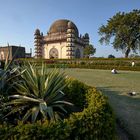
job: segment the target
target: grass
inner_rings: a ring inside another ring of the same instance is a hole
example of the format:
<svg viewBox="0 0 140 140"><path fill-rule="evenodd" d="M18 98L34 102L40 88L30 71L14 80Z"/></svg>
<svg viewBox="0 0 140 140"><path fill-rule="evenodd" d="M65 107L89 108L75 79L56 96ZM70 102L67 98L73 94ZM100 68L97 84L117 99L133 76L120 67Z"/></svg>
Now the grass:
<svg viewBox="0 0 140 140"><path fill-rule="evenodd" d="M134 136L134 138L139 140L140 138L140 72L126 71L119 71L119 74L110 74L112 73L108 70L85 69L84 69L67 69L65 70L67 74L78 79L83 82L84 82L89 85L93 86L100 90L104 94L107 96L108 96L109 100L110 103L113 108L117 118L118 118L121 123L123 122L123 126L128 132ZM128 95L129 92L131 92L134 91L138 93L137 95L132 97L133 96Z"/></svg>

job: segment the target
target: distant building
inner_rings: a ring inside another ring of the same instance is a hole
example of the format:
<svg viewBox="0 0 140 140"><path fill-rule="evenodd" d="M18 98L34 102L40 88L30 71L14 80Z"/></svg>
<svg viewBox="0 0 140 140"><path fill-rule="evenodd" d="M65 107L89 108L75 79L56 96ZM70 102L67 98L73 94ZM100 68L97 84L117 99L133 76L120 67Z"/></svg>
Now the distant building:
<svg viewBox="0 0 140 140"><path fill-rule="evenodd" d="M30 53L25 53L25 58L31 58L32 56L32 49L30 47Z"/></svg>
<svg viewBox="0 0 140 140"><path fill-rule="evenodd" d="M13 46L8 46L0 47L0 60L4 60L8 57L9 60L12 60L13 58L17 59L15 58L30 58L32 54L30 51L30 53L26 53L25 51L25 47L17 46L15 46L11 45Z"/></svg>
<svg viewBox="0 0 140 140"><path fill-rule="evenodd" d="M14 58L25 58L25 47L15 46L3 46L5 47L0 47L0 60L5 60L9 54L9 60L12 60Z"/></svg>
<svg viewBox="0 0 140 140"><path fill-rule="evenodd" d="M32 53L25 53L25 58L31 58L32 56L31 57Z"/></svg>
<svg viewBox="0 0 140 140"><path fill-rule="evenodd" d="M34 36L35 36L34 40L35 44L35 57L38 58L43 58L48 59L53 58L64 59L79 58L83 58L83 50L85 46L89 44L89 36L87 33L84 35L79 35L79 33L78 29L74 23L72 21L63 19L62 20L58 20L53 23L50 28L47 34L48 35L42 35L44 34L39 32L41 31L38 29L36 29Z"/></svg>

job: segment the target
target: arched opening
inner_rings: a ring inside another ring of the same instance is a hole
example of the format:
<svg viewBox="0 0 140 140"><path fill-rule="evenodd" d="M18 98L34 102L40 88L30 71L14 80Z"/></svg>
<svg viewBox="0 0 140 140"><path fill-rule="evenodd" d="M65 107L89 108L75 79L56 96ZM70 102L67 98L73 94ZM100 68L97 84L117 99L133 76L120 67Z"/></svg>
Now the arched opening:
<svg viewBox="0 0 140 140"><path fill-rule="evenodd" d="M52 48L49 53L49 58L52 59L58 58L58 50L56 48Z"/></svg>
<svg viewBox="0 0 140 140"><path fill-rule="evenodd" d="M80 50L78 49L76 49L75 54L75 58L80 58L81 56Z"/></svg>

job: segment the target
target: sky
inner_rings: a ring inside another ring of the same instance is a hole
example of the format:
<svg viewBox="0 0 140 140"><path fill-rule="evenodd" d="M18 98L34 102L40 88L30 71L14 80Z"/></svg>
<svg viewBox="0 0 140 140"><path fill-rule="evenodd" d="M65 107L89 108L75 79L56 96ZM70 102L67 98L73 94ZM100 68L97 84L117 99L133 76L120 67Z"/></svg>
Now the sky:
<svg viewBox="0 0 140 140"><path fill-rule="evenodd" d="M93 44L96 49L96 53L95 56L100 57L106 57L110 54L116 55L114 56L119 57L125 56L122 52L114 50L111 45L104 45L106 44L101 45L99 42L100 37L98 33L98 30L101 25L106 25L108 19L110 18L118 12L129 12L135 9L140 9L140 0L0 0L0 46L5 46L9 43L11 45L18 45L26 47L26 52L30 52L30 48L32 48L32 52L34 52L34 32L36 28L40 28L41 33L42 31L45 36L50 27L53 22L59 19L68 19L74 22L78 29L80 34L88 33L90 37L90 43Z"/></svg>

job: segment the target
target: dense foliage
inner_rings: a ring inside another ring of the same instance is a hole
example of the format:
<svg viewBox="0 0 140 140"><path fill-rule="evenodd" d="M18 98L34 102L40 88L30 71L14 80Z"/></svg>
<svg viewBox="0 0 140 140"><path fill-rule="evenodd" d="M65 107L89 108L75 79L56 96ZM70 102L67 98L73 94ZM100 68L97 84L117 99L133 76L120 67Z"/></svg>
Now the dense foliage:
<svg viewBox="0 0 140 140"><path fill-rule="evenodd" d="M101 36L100 42L103 43L104 41L107 45L111 40L114 49L123 51L125 53L125 57L129 57L128 56L131 51L135 52L139 49L140 39L140 10L133 10L133 11L128 13L120 12L118 13L108 20L106 25L102 25L99 29L99 33Z"/></svg>
<svg viewBox="0 0 140 140"><path fill-rule="evenodd" d="M87 59L88 57L89 59L90 55L94 55L96 53L96 49L93 45L89 44L90 45L86 45L84 49L84 55Z"/></svg>
<svg viewBox="0 0 140 140"><path fill-rule="evenodd" d="M55 69L47 69L46 65L42 64L38 66L36 63L22 63L21 66L17 65L8 65L9 67L3 69L1 74L0 81L2 84L6 85L1 88L1 94L4 98L6 97L3 93L5 93L7 87L11 92L7 92L8 99L1 102L0 111L1 118L0 131L0 139L6 140L9 139L44 139L48 140L59 139L105 139L109 140L114 138L114 116L112 110L109 105L107 99L100 93L95 89L84 84L76 80L68 79L64 74L60 72ZM69 102L73 102L75 106L74 106ZM67 115L67 112L72 113ZM66 96L63 95L65 91ZM53 121L58 120L60 121Z"/></svg>
<svg viewBox="0 0 140 140"><path fill-rule="evenodd" d="M85 100L86 92L88 88L88 86L81 82L76 81L78 80L71 80L73 79L67 81L69 84L64 88L64 92L66 93L67 98L71 101L72 101L75 106L75 107L82 109L84 108L86 100L85 102Z"/></svg>
<svg viewBox="0 0 140 140"><path fill-rule="evenodd" d="M101 140L113 140L114 138L114 116L112 110L109 105L106 97L105 97L94 88L87 86L80 82L73 80L69 82L68 89L66 86L66 90L71 88L75 90L69 90L68 95L69 98L71 94L74 97L78 96L80 102L82 99L83 101L80 105L84 104L84 109L80 112L76 112L70 115L71 116L63 121L59 121L50 123L47 121L43 122L43 123L39 121L33 124L30 123L24 124L21 122L16 126L8 125L6 124L0 125L0 139L6 140L7 139L17 139L21 140L30 139L39 140L37 139L44 140L56 140L54 139L63 140L67 140L65 139L72 140L81 140L79 139L88 140L94 140L92 139ZM78 100L74 98L74 103L78 102ZM78 94L84 94L84 98ZM79 89L81 86L81 92ZM73 91L75 91L75 96L73 92ZM76 91L76 86L78 87Z"/></svg>

